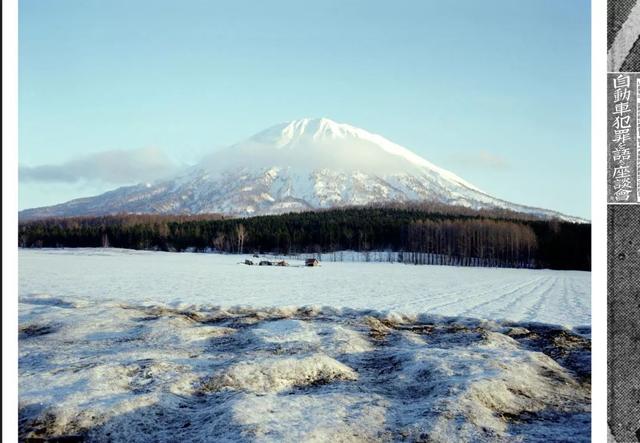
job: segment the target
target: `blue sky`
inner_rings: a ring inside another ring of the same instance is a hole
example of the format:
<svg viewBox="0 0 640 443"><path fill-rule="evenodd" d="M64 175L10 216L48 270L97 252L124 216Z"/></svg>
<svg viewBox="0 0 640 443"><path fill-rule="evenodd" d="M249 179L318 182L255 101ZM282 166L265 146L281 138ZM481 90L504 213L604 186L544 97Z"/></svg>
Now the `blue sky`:
<svg viewBox="0 0 640 443"><path fill-rule="evenodd" d="M590 210L590 3L583 0L535 0L379 1L375 0L271 1L21 0L19 26L19 162L21 166L20 209L54 203L102 192L124 184L146 180L179 164L193 163L208 151L229 145L277 123L305 117L326 117L379 133L468 180L492 195L519 203L543 207L589 218Z"/></svg>

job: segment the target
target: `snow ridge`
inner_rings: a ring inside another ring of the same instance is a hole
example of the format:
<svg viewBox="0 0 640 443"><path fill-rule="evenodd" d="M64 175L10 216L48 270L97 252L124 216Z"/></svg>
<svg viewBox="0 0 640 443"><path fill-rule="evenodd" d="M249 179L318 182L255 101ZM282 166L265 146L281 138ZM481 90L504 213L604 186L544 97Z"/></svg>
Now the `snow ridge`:
<svg viewBox="0 0 640 443"><path fill-rule="evenodd" d="M33 299L20 301L20 439L74 437L89 441L241 441L280 442L311 441L472 441L476 442L559 441L589 442L590 435L590 340L565 329L538 324L512 324L463 318L385 316L371 311L343 313L327 308L306 307L274 309L234 308L177 309L166 305L132 305L79 300L67 301L68 307L62 308Z"/></svg>

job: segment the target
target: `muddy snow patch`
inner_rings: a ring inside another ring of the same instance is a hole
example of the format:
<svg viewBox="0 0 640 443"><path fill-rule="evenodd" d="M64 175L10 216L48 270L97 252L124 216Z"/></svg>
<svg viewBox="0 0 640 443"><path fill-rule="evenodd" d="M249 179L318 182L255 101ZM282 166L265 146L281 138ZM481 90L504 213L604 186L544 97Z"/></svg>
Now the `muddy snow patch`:
<svg viewBox="0 0 640 443"><path fill-rule="evenodd" d="M323 385L342 380L357 381L357 374L349 367L325 355L313 355L308 357L296 358L273 358L256 362L243 362L226 369L220 374L213 377L204 384L204 389L210 391L219 390L225 388L237 389L255 393L280 392L288 390L292 388Z"/></svg>
<svg viewBox="0 0 640 443"><path fill-rule="evenodd" d="M20 299L19 394L20 438L64 438L94 441L399 441L590 441L590 342L588 331L578 334L569 329L536 323L507 323L469 318L349 310L315 306L274 308L196 306L179 304L139 305L75 299L43 303Z"/></svg>
<svg viewBox="0 0 640 443"><path fill-rule="evenodd" d="M258 397L246 395L234 401L231 406L233 419L251 432L253 440L267 442L291 442L308 441L323 442L332 441L344 442L385 441L389 440L389 432L386 428L387 410L390 405L386 399L380 396L354 393L345 394L337 393L300 393L302 394L284 396L272 394Z"/></svg>

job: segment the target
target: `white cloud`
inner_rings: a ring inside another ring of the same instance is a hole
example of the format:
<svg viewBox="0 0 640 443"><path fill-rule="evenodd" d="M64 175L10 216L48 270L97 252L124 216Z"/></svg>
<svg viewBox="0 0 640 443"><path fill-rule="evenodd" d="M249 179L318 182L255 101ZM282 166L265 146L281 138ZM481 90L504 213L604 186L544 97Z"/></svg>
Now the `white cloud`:
<svg viewBox="0 0 640 443"><path fill-rule="evenodd" d="M115 184L135 183L155 180L171 174L178 169L178 165L167 156L163 151L156 148L143 148L131 150L112 150L95 153L59 164L47 164L35 166L19 165L19 181L24 182L51 182L74 183L82 180Z"/></svg>

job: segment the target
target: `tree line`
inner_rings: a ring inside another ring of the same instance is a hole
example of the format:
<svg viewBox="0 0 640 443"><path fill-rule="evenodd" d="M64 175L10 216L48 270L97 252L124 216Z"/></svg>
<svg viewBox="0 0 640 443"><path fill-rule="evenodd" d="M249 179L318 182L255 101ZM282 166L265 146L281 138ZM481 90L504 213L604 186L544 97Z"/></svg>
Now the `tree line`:
<svg viewBox="0 0 640 443"><path fill-rule="evenodd" d="M430 257L449 257L452 263L471 266L483 263L494 266L502 266L590 270L591 224L565 222L557 220L543 220L506 211L475 211L470 209L435 205L403 206L399 205L345 208L244 218L230 218L215 214L192 216L150 215L118 215L99 217L55 218L20 222L18 238L20 247L94 247L107 246L136 249L150 249L167 251L212 250L228 253L254 252L283 254L298 253L322 253L344 250L367 251L402 251L404 259L418 263L429 263Z"/></svg>

